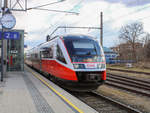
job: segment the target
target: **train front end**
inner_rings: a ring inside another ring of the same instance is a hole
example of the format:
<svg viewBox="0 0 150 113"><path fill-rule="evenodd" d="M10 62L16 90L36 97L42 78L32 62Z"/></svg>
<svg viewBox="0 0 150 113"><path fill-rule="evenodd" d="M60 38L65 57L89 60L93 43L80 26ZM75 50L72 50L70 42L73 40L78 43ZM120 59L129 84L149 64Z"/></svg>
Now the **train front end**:
<svg viewBox="0 0 150 113"><path fill-rule="evenodd" d="M75 90L82 90L82 91L86 90L86 91L90 90L94 90L98 88L101 84L103 84L106 79L106 66L104 54L102 47L98 44L98 42L92 39L92 38L88 36L84 36L80 35L82 36L70 36L64 37L64 43L68 52L69 57L74 69L77 78L77 82L67 82L68 86L71 86L70 89Z"/></svg>

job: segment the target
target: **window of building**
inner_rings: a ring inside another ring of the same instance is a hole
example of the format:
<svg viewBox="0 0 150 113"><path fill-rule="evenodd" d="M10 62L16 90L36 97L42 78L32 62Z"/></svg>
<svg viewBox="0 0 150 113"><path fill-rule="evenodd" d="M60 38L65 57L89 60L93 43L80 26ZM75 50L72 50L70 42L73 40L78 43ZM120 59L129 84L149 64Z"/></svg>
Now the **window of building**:
<svg viewBox="0 0 150 113"><path fill-rule="evenodd" d="M57 59L62 62L66 64L67 64L63 54L59 46L57 44L57 46L56 59Z"/></svg>

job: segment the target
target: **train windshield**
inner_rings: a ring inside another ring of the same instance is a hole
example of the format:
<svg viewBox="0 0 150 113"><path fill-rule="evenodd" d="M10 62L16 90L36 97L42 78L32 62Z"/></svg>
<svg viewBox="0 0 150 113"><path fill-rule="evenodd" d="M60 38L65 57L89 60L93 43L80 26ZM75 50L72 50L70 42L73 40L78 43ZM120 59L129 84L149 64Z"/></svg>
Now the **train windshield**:
<svg viewBox="0 0 150 113"><path fill-rule="evenodd" d="M80 39L76 40L66 40L64 41L69 54L72 61L73 62L102 62L102 58L103 52L102 52L100 47L97 42L93 40L82 39L78 40Z"/></svg>

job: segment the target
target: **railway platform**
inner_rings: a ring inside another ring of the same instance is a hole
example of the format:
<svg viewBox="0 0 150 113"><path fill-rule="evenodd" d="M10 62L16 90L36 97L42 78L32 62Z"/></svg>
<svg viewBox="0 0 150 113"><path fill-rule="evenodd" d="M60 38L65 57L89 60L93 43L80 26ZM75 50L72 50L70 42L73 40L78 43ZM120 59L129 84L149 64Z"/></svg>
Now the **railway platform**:
<svg viewBox="0 0 150 113"><path fill-rule="evenodd" d="M4 82L0 82L0 113L99 113L96 111L67 92L50 81L33 70L27 67L25 67L25 71L21 72L8 72L6 77L4 78Z"/></svg>

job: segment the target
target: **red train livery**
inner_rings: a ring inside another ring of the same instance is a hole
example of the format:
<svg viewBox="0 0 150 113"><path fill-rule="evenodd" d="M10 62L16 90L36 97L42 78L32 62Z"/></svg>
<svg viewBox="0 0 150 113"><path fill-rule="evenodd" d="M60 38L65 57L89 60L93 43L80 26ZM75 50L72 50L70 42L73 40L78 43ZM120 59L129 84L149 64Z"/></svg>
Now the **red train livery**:
<svg viewBox="0 0 150 113"><path fill-rule="evenodd" d="M102 47L98 44L98 42L93 39L94 38L89 36L83 35L68 35L64 36L57 36L52 39L49 41L39 45L30 50L28 50L26 54L26 58L25 62L30 66L46 74L54 81L58 83L63 87L73 90L87 91L97 89L97 87L101 85L106 79L106 66L104 54Z"/></svg>

